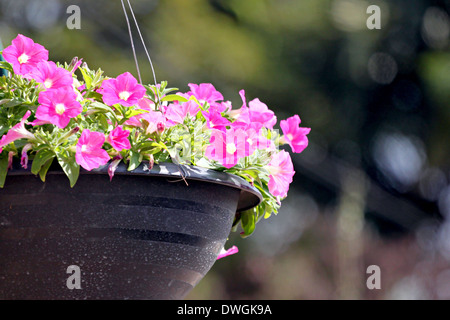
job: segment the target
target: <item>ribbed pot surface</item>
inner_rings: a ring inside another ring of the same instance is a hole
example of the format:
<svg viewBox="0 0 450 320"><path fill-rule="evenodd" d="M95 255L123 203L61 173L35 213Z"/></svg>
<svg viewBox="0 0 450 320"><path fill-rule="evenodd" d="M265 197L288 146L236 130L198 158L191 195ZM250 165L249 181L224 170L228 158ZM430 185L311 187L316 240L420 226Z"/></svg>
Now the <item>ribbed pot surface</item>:
<svg viewBox="0 0 450 320"><path fill-rule="evenodd" d="M188 185L183 181L158 176L116 175L111 182L106 174L81 174L75 188L70 188L67 177L62 174L49 174L45 183L33 175L8 175L6 185L0 192L0 299L182 299L200 281L213 265L229 234L241 192L239 188L198 180L188 180ZM81 289L77 289L76 284L81 284Z"/></svg>

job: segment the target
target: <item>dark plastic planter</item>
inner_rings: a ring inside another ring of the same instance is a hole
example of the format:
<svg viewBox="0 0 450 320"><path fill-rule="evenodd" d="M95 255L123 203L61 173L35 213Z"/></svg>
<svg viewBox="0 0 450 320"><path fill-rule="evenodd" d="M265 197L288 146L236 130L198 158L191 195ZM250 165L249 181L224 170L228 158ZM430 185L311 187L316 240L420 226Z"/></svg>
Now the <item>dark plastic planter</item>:
<svg viewBox="0 0 450 320"><path fill-rule="evenodd" d="M50 170L45 183L28 171L16 167L8 173L6 184L0 191L0 299L183 299L212 267L230 232L235 213L252 207L262 200L258 191L244 180L236 176L196 167L179 166L172 164L161 164L148 171L143 166L132 172L127 172L125 166L119 166L111 183L106 168L90 172L83 171L75 187L70 189L68 178L59 170ZM79 266L81 289L67 287L68 278L74 284L72 265Z"/></svg>

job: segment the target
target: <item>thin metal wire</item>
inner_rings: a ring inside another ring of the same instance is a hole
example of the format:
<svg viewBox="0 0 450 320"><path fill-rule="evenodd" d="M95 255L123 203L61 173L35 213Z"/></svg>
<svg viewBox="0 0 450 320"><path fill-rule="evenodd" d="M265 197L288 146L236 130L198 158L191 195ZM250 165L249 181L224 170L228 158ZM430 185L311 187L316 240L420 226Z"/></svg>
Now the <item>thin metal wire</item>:
<svg viewBox="0 0 450 320"><path fill-rule="evenodd" d="M142 86L142 80L141 76L138 62L136 54L136 52L132 35L131 27L130 25L128 16L126 10L123 0L121 0L122 6L125 16L128 28L130 40L131 40L131 44L134 58L138 75L139 81Z"/></svg>
<svg viewBox="0 0 450 320"><path fill-rule="evenodd" d="M146 46L141 32L137 21L135 17L134 12L132 8L131 4L129 0L127 0L130 10L131 13L137 29L139 35L143 46L150 64L152 70L154 81L155 87L157 84L156 76L152 61Z"/></svg>

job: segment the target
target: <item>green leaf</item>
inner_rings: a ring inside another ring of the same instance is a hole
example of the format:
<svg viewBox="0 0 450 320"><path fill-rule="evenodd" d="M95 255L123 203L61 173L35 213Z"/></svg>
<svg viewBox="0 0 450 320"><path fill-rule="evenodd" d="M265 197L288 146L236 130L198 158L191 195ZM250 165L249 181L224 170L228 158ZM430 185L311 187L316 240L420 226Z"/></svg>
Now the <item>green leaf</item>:
<svg viewBox="0 0 450 320"><path fill-rule="evenodd" d="M179 95L175 94L172 94L165 96L160 100L163 101L174 101L187 102L188 100L188 99Z"/></svg>
<svg viewBox="0 0 450 320"><path fill-rule="evenodd" d="M9 71L10 73L14 74L13 69L11 64L5 61L0 61L0 69L4 69Z"/></svg>
<svg viewBox="0 0 450 320"><path fill-rule="evenodd" d="M55 156L54 152L49 149L40 149L36 154L33 161L32 162L31 172L36 175L41 171L41 169L49 160L54 158Z"/></svg>
<svg viewBox="0 0 450 320"><path fill-rule="evenodd" d="M78 179L79 176L80 166L76 163L75 159L68 158L61 155L58 155L57 160L58 158L58 162L69 179L70 183L70 186L73 187Z"/></svg>
<svg viewBox="0 0 450 320"><path fill-rule="evenodd" d="M130 151L130 159L129 163L128 170L129 171L135 170L141 164L142 160L142 155L139 153L135 151Z"/></svg>
<svg viewBox="0 0 450 320"><path fill-rule="evenodd" d="M100 102L94 101L96 102L91 103L89 107L90 108L104 111L114 113L114 110L109 106Z"/></svg>
<svg viewBox="0 0 450 320"><path fill-rule="evenodd" d="M256 218L255 216L254 209L252 209L245 211L241 212L241 225L244 231L243 237L247 237L251 235L254 231L256 226Z"/></svg>
<svg viewBox="0 0 450 320"><path fill-rule="evenodd" d="M0 104L2 107L3 108L10 108L18 106L23 104L24 102L24 101L12 99L2 99L4 100L0 100Z"/></svg>
<svg viewBox="0 0 450 320"><path fill-rule="evenodd" d="M91 76L88 75L86 71L82 68L79 68L79 69L81 72L86 85L86 89L89 90L91 88L92 84L92 80L93 80Z"/></svg>
<svg viewBox="0 0 450 320"><path fill-rule="evenodd" d="M45 182L46 176L47 173L52 163L53 163L54 157L53 157L49 160L42 166L40 172L39 170L39 175L42 181Z"/></svg>
<svg viewBox="0 0 450 320"><path fill-rule="evenodd" d="M7 152L3 152L5 153L0 154L0 188L3 188L4 186L8 170L8 156Z"/></svg>

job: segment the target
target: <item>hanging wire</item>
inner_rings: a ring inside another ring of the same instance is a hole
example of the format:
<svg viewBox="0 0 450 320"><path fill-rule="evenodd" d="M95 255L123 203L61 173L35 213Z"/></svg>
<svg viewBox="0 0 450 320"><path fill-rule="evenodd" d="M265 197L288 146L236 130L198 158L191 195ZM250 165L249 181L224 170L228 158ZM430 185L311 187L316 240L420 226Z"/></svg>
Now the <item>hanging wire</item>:
<svg viewBox="0 0 450 320"><path fill-rule="evenodd" d="M142 78L141 78L139 66L136 54L136 52L132 35L131 28L126 10L123 0L121 0L122 6L125 16L128 28L130 40L131 40L131 44L134 58L138 75L139 81L142 86Z"/></svg>
<svg viewBox="0 0 450 320"><path fill-rule="evenodd" d="M155 72L151 58L146 46L136 18L133 11L132 6L129 0L127 0L128 5L137 30L141 40L143 46L150 64L153 75L155 87L157 84L156 74ZM124 0L121 0L124 11L126 18L129 31L130 35L130 38L132 38L131 31L131 29L128 18L123 1ZM137 67L138 66L134 45L132 44L133 51L136 63Z"/></svg>

